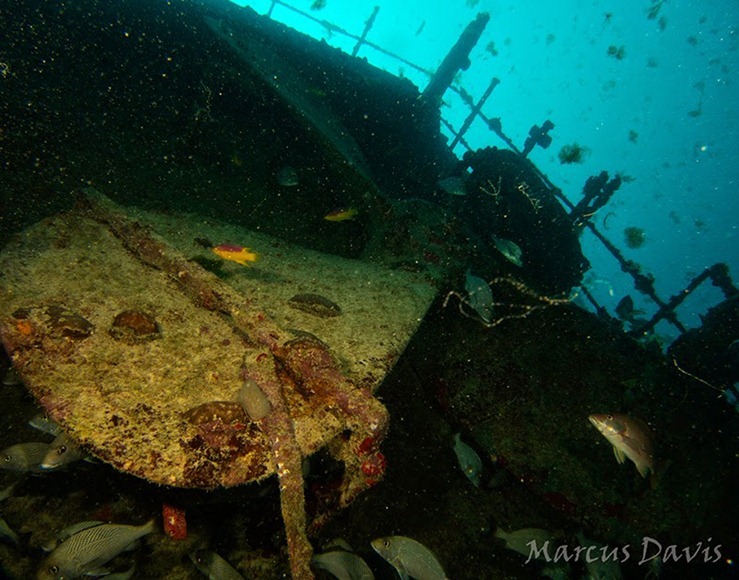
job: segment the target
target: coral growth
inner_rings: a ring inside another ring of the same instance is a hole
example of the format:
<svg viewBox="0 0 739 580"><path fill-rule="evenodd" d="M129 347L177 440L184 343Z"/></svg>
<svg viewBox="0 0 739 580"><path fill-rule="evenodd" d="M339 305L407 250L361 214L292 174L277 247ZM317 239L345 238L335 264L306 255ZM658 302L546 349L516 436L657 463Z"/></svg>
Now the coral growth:
<svg viewBox="0 0 739 580"><path fill-rule="evenodd" d="M586 148L577 143L573 143L568 145L565 145L559 150L558 157L561 164L583 164L584 158L588 151Z"/></svg>
<svg viewBox="0 0 739 580"><path fill-rule="evenodd" d="M624 233L626 245L630 248L635 249L641 248L644 244L646 240L646 236L645 231L641 228L631 226L624 229Z"/></svg>

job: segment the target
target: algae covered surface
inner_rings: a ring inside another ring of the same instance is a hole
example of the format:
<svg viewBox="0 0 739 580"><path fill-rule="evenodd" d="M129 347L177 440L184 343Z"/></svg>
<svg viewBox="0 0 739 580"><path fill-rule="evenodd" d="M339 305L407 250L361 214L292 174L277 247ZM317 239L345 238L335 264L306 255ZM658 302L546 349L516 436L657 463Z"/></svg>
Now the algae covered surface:
<svg viewBox="0 0 739 580"><path fill-rule="evenodd" d="M166 273L139 262L105 226L74 212L47 219L23 232L0 254L2 335L17 370L49 415L86 449L121 470L158 483L181 487L207 487L228 486L265 477L275 471L267 440L256 424L243 417L208 433L187 418L187 412L207 403L234 401L244 381L245 354L254 345L220 313L197 306ZM296 337L307 337L326 345L354 384L371 392L396 360L433 298L434 290L406 273L383 273L369 265L303 250L265 236L197 217L135 213L135 219L160 234L187 258L214 272L245 297L244 301ZM301 450L307 455L322 447L346 427L339 417L298 392L285 393ZM260 253L259 265L250 267L223 261L193 238L248 245ZM125 311L136 311L155 321L157 332L139 340L123 340L112 328L115 318ZM327 318L292 307L289 299L304 292L324 296L341 306L341 315Z"/></svg>

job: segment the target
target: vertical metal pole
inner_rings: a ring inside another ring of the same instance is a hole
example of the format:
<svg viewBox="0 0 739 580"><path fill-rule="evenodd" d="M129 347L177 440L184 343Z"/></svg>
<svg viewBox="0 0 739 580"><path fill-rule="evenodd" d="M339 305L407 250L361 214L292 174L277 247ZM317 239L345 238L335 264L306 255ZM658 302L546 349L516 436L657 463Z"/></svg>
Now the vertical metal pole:
<svg viewBox="0 0 739 580"><path fill-rule="evenodd" d="M366 22L365 27L352 52L352 56L356 57L361 46L364 43L367 36L374 23L380 8L379 6L375 6L372 13Z"/></svg>
<svg viewBox="0 0 739 580"><path fill-rule="evenodd" d="M270 7L266 15L271 18L272 13L274 9L274 8L278 2L278 0L272 0Z"/></svg>
<svg viewBox="0 0 739 580"><path fill-rule="evenodd" d="M475 105L468 103L471 107L471 112L465 120L462 126L457 133L455 138L450 145L450 149L453 149L469 128L474 120L479 114L482 108L494 89L500 82L499 78L493 77L485 92L484 93Z"/></svg>

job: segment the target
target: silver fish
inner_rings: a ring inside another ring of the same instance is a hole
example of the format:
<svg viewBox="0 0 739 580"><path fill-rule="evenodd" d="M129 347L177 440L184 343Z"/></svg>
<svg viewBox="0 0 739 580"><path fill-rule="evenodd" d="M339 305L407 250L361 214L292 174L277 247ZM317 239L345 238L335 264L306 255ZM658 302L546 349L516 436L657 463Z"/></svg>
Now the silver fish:
<svg viewBox="0 0 739 580"><path fill-rule="evenodd" d="M619 464L623 464L626 458L630 459L635 465L641 476L645 478L651 474L652 486L656 485L655 473L658 467L655 459L652 433L648 426L641 420L622 414L593 414L588 419L608 441L613 447L614 454Z"/></svg>
<svg viewBox="0 0 739 580"><path fill-rule="evenodd" d="M154 519L139 526L112 524L104 524L83 530L75 534L58 546L43 562L37 573L37 580L45 580L49 579L64 580L85 575L99 569L107 562L125 550L138 539L153 532L155 528Z"/></svg>
<svg viewBox="0 0 739 580"><path fill-rule="evenodd" d="M488 283L484 280L472 274L469 268L466 273L465 290L467 292L469 305L473 308L484 322L491 322L493 315L493 298L492 291Z"/></svg>
<svg viewBox="0 0 739 580"><path fill-rule="evenodd" d="M190 559L200 572L201 572L211 580L244 580L244 577L223 558L213 551L205 549L199 549L189 554Z"/></svg>
<svg viewBox="0 0 739 580"><path fill-rule="evenodd" d="M351 546L345 539L339 537L331 540L325 544L324 543L323 549L325 552L335 550L343 550L349 552L354 552L354 550Z"/></svg>
<svg viewBox="0 0 739 580"><path fill-rule="evenodd" d="M395 568L402 579L410 577L422 580L446 580L445 572L433 553L423 545L415 540L404 536L388 536L372 540L371 545L378 554Z"/></svg>
<svg viewBox="0 0 739 580"><path fill-rule="evenodd" d="M549 554L553 554L555 549L554 542L556 538L554 534L545 529L533 528L527 528L521 529L511 532L507 532L501 528L498 528L495 533L495 537L504 541L506 548L527 557L531 557L533 548L540 550L546 548ZM543 552L540 558L545 558Z"/></svg>
<svg viewBox="0 0 739 580"><path fill-rule="evenodd" d="M7 447L0 452L0 468L17 472L27 472L38 473L42 472L40 465L49 450L49 444L40 442L28 442L14 445Z"/></svg>
<svg viewBox="0 0 739 580"><path fill-rule="evenodd" d="M72 463L86 458L87 454L78 447L65 433L60 433L50 445L47 453L40 464L41 470L53 470L62 468Z"/></svg>
<svg viewBox="0 0 739 580"><path fill-rule="evenodd" d="M0 517L0 538L11 543L15 545L19 545L19 538L18 534L11 529L2 517Z"/></svg>
<svg viewBox="0 0 739 580"><path fill-rule="evenodd" d="M587 572L587 578L595 580L623 580L623 574L618 561L606 558L597 558L586 557L584 559ZM604 546L586 538L582 532L577 532L576 537L581 547L586 548L593 548L597 555Z"/></svg>
<svg viewBox="0 0 739 580"><path fill-rule="evenodd" d="M28 421L28 425L38 430L53 436L56 437L62 432L60 426L46 417L43 413L39 413Z"/></svg>
<svg viewBox="0 0 739 580"><path fill-rule="evenodd" d="M0 502L5 500L12 496L15 489L20 483L26 479L23 475L7 487L0 492Z"/></svg>
<svg viewBox="0 0 739 580"><path fill-rule="evenodd" d="M473 448L465 443L461 439L461 434L457 433L454 437L454 444L453 448L457 458L459 466L475 487L479 487L481 482L483 467L481 459Z"/></svg>
<svg viewBox="0 0 739 580"><path fill-rule="evenodd" d="M278 172L276 178L278 184L284 187L293 187L299 185L299 177L297 171L294 167L288 165L284 165Z"/></svg>
<svg viewBox="0 0 739 580"><path fill-rule="evenodd" d="M523 267L523 250L513 241L493 236L493 242L496 248L505 258L518 267Z"/></svg>
<svg viewBox="0 0 739 580"><path fill-rule="evenodd" d="M465 186L465 182L463 178L456 176L452 176L441 180L437 184L445 193L457 196L464 196L468 194Z"/></svg>
<svg viewBox="0 0 739 580"><path fill-rule="evenodd" d="M136 568L136 564L134 562L126 571L115 572L108 575L104 576L105 580L129 580L133 577Z"/></svg>
<svg viewBox="0 0 739 580"><path fill-rule="evenodd" d="M22 380L18 374L13 367L10 367L5 373L2 380L2 384L5 386L14 386L22 384Z"/></svg>
<svg viewBox="0 0 739 580"><path fill-rule="evenodd" d="M86 529L100 525L106 522L94 520L96 521L84 521L68 526L56 534L52 538L42 545L42 549L46 552L50 552L57 548L60 544L75 534Z"/></svg>
<svg viewBox="0 0 739 580"><path fill-rule="evenodd" d="M347 551L342 549L336 549L319 554L315 554L311 559L311 564L314 568L326 571L339 580L374 580L374 576L371 570L362 558L351 551Z"/></svg>

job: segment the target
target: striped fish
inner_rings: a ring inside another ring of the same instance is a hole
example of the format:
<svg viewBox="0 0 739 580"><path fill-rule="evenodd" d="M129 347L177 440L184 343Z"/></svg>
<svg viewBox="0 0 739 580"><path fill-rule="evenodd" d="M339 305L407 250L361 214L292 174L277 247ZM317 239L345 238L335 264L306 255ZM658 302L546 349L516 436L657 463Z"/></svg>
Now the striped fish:
<svg viewBox="0 0 739 580"><path fill-rule="evenodd" d="M128 548L132 543L155 530L155 522L153 519L143 525L137 526L114 524L104 524L83 530L73 535L57 547L43 562L37 574L37 580L65 580L89 574L100 569L103 565Z"/></svg>
<svg viewBox="0 0 739 580"><path fill-rule="evenodd" d="M31 442L18 444L7 447L0 452L0 468L11 471L39 473L44 471L39 467L49 450L49 444L40 442Z"/></svg>

